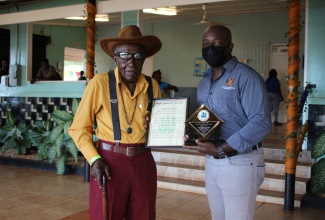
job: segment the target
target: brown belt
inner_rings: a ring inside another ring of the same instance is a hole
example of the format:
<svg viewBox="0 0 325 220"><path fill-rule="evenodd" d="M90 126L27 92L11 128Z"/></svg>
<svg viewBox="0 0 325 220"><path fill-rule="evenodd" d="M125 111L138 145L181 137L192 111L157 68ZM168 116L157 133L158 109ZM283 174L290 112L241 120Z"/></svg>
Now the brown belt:
<svg viewBox="0 0 325 220"><path fill-rule="evenodd" d="M99 147L104 150L111 151L117 153L123 154L127 156L136 156L148 151L150 151L150 148L145 148L145 145L143 144L126 144L118 143L118 144L110 142L100 140Z"/></svg>

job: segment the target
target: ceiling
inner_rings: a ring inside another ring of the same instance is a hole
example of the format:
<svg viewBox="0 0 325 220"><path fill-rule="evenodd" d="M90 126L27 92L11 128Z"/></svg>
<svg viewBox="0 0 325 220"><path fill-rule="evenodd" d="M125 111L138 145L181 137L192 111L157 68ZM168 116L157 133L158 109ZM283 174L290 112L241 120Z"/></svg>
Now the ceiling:
<svg viewBox="0 0 325 220"><path fill-rule="evenodd" d="M250 14L259 13L267 13L288 11L288 4L287 0L236 0L232 1L228 1L211 3L206 3L206 12L207 20L210 21L210 17L222 16L229 15ZM143 13L143 21L146 22L150 21L154 22L163 21L191 19L197 19L197 22L200 22L203 18L204 13L202 4L192 4L194 5L181 6L177 6L178 14L175 16L166 16ZM49 0L0 0L0 8L9 7L17 7L28 4L33 4L47 1ZM62 19L56 19L58 20L45 21L41 23L48 24L70 26L85 26L87 22L83 21L78 21ZM119 24L121 21L121 13L113 13L109 15L110 20L107 24ZM301 9L305 9L305 1L301 0ZM106 24L101 22L97 22L97 25Z"/></svg>

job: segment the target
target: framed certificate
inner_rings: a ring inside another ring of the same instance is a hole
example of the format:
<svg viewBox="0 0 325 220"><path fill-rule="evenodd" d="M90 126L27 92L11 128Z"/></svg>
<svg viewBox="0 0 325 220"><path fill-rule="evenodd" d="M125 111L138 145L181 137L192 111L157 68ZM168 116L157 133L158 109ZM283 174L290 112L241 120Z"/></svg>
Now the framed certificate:
<svg viewBox="0 0 325 220"><path fill-rule="evenodd" d="M185 144L183 138L186 133L186 126L185 122L187 118L188 112L189 98L170 98L162 99L152 99L152 109L150 113L150 119L147 136L146 148L174 148L181 147Z"/></svg>

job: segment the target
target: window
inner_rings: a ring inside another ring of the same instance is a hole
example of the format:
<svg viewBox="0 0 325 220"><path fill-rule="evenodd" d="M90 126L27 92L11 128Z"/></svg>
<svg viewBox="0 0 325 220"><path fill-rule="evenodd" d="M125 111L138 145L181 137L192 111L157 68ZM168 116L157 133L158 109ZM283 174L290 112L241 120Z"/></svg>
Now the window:
<svg viewBox="0 0 325 220"><path fill-rule="evenodd" d="M64 50L64 67L63 80L66 81L77 81L80 76L80 71L84 71L86 63L85 54L85 50L72 48L65 47Z"/></svg>

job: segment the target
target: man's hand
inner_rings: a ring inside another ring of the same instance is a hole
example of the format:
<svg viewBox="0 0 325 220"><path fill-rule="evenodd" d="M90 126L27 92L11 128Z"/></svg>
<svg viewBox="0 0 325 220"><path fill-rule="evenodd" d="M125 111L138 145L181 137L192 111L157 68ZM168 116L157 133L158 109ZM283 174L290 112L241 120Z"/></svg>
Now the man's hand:
<svg viewBox="0 0 325 220"><path fill-rule="evenodd" d="M106 176L108 180L111 180L111 176L108 165L105 163L103 159L98 159L92 164L91 169L91 174L98 183L98 187L99 185L100 189L103 185L103 176Z"/></svg>
<svg viewBox="0 0 325 220"><path fill-rule="evenodd" d="M149 112L147 115L146 113L145 120L144 128L147 129L149 125L150 119Z"/></svg>
<svg viewBox="0 0 325 220"><path fill-rule="evenodd" d="M218 155L217 149L214 143L210 142L203 142L198 139L195 140L195 141L197 145L183 145L183 148L194 150L196 150L201 153L208 154L214 156ZM186 135L184 138L184 142L188 140L189 137Z"/></svg>

